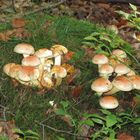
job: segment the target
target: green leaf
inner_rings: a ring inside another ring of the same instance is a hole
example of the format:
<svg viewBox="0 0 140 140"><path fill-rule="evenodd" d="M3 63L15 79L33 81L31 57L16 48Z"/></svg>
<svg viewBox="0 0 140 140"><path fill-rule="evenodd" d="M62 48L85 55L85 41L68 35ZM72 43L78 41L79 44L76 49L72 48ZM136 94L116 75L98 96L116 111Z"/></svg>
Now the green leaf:
<svg viewBox="0 0 140 140"><path fill-rule="evenodd" d="M95 37L91 36L88 36L84 38L84 40L95 41L97 41L98 43L98 41Z"/></svg>
<svg viewBox="0 0 140 140"><path fill-rule="evenodd" d="M103 124L104 122L100 119L96 118L92 118L93 122L94 122L98 124Z"/></svg>
<svg viewBox="0 0 140 140"><path fill-rule="evenodd" d="M115 115L109 114L111 115L106 116L106 125L107 127L111 127L117 123L117 117Z"/></svg>
<svg viewBox="0 0 140 140"><path fill-rule="evenodd" d="M21 135L25 136L23 135L25 135L23 131L17 128L15 128L14 127L13 132L18 134Z"/></svg>
<svg viewBox="0 0 140 140"><path fill-rule="evenodd" d="M109 37L107 36L109 35L101 35L100 38L102 40L104 40L110 43L111 41Z"/></svg>
<svg viewBox="0 0 140 140"><path fill-rule="evenodd" d="M82 120L79 125L83 125L84 124L90 126L94 126L94 124L92 120L90 119L86 119L88 120Z"/></svg>
<svg viewBox="0 0 140 140"><path fill-rule="evenodd" d="M133 123L138 124L140 123L140 118L135 118L133 122Z"/></svg>
<svg viewBox="0 0 140 140"><path fill-rule="evenodd" d="M56 109L55 111L56 115L66 115L66 112L62 109Z"/></svg>
<svg viewBox="0 0 140 140"><path fill-rule="evenodd" d="M25 132L26 137L27 136L29 136L34 135L32 136L40 137L39 134L31 130L29 130Z"/></svg>
<svg viewBox="0 0 140 140"><path fill-rule="evenodd" d="M23 139L27 140L25 139L34 140L40 140L40 138L35 136L27 136Z"/></svg>
<svg viewBox="0 0 140 140"><path fill-rule="evenodd" d="M115 138L116 132L112 129L110 129L109 132L109 136L108 140L117 140Z"/></svg>
<svg viewBox="0 0 140 140"><path fill-rule="evenodd" d="M102 120L106 120L101 116L100 116L97 114L84 114L84 116L83 114L84 118L98 118Z"/></svg>
<svg viewBox="0 0 140 140"><path fill-rule="evenodd" d="M60 137L56 137L59 139L57 140L65 140L65 138Z"/></svg>
<svg viewBox="0 0 140 140"><path fill-rule="evenodd" d="M104 109L100 109L100 110L103 114L110 115L112 113L109 111Z"/></svg>
<svg viewBox="0 0 140 140"><path fill-rule="evenodd" d="M134 5L129 3L130 7L135 11L137 10L137 7Z"/></svg>
<svg viewBox="0 0 140 140"><path fill-rule="evenodd" d="M129 19L129 14L120 10L121 11L116 11L117 13L123 16L127 19Z"/></svg>
<svg viewBox="0 0 140 140"><path fill-rule="evenodd" d="M67 108L69 106L69 102L67 101L61 101L60 104L65 108Z"/></svg>

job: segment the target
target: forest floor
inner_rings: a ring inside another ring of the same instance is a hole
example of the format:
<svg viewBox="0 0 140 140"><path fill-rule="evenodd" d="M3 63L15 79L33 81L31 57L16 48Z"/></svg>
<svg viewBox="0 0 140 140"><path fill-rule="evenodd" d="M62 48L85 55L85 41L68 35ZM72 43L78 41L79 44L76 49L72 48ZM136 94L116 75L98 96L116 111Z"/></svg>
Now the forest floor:
<svg viewBox="0 0 140 140"><path fill-rule="evenodd" d="M101 108L98 103L99 97L95 95L91 88L92 81L98 77L97 66L90 61L95 54L95 49L83 45L84 38L95 32L100 34L104 33L107 35L111 36L111 41L115 48L119 48L121 47L126 50L132 62L130 63L139 74L140 70L139 61L140 55L139 41L131 36L139 31L126 25L129 22L125 20L115 11L120 10L130 13L132 10L128 4L113 4L95 3L83 0L78 0L61 3L51 8L45 8L48 7L47 3L38 3L33 5L29 12L30 6L22 9L23 11L14 12L12 7L7 8L8 3L1 2L0 5L1 10L0 29L0 135L9 136L9 140L16 140L17 133L22 139L29 136L31 137L26 139L53 140L76 140L80 139L85 140L90 140L94 137L92 135L96 133L99 140L104 139L112 134L119 140L139 140L140 136L140 129L139 125L140 119L136 119L140 117L140 98L139 91L134 90L126 93L120 92L114 95L118 98L120 104L118 108L111 110L111 115L109 112L101 111ZM36 50L43 48L49 48L55 44L62 44L68 48L69 52L64 58L63 63L68 72L68 77L64 79L59 87L53 88L51 90L32 88L20 84L8 77L3 71L3 67L5 64L14 62L20 64L22 59L22 56L13 52L15 45L23 42L32 44ZM83 122L85 112L94 116L94 127L89 117L80 130L79 127ZM97 131L102 129L101 124L105 126L108 121L113 125L109 127L105 127L104 131ZM109 29L111 24L117 28L118 34L116 34ZM109 116L115 116L115 121L109 120ZM0 140L7 140L5 136L5 139L0 136ZM55 102L53 106L49 103L51 101ZM95 116L93 114L98 114L100 117ZM121 125L122 121L126 122L122 125ZM14 128L16 134L12 132ZM57 3L51 3L52 6ZM112 51L113 47L108 49ZM117 118L120 114L120 120ZM101 118L106 116L105 120ZM28 131L26 130L32 130L32 132ZM99 134L95 132L100 132Z"/></svg>

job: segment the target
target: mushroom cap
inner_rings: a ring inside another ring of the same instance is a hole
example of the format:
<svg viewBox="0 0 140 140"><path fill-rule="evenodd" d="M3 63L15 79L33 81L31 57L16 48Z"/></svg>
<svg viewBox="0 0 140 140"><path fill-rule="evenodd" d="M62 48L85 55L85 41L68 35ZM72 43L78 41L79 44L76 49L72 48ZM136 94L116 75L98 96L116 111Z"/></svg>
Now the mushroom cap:
<svg viewBox="0 0 140 140"><path fill-rule="evenodd" d="M112 54L117 57L120 58L126 58L127 56L127 55L123 50L119 49L116 49L112 51Z"/></svg>
<svg viewBox="0 0 140 140"><path fill-rule="evenodd" d="M14 63L7 63L9 64L5 64L3 67L3 72L9 76L10 76L9 73L11 68L17 64Z"/></svg>
<svg viewBox="0 0 140 140"><path fill-rule="evenodd" d="M127 74L129 71L130 73L130 68L125 65L121 63L119 64L117 64L115 68L115 72L118 74L122 74L120 75Z"/></svg>
<svg viewBox="0 0 140 140"><path fill-rule="evenodd" d="M53 52L54 56L59 55L60 55L68 53L68 49L62 45L55 45L51 47L51 49Z"/></svg>
<svg viewBox="0 0 140 140"><path fill-rule="evenodd" d="M52 51L46 48L41 48L43 49L39 49L39 50L35 52L35 55L40 58L51 58L52 56Z"/></svg>
<svg viewBox="0 0 140 140"><path fill-rule="evenodd" d="M110 62L109 61L109 60L105 55L101 54L97 54L92 58L92 62L95 64L100 64L98 65L103 64Z"/></svg>
<svg viewBox="0 0 140 140"><path fill-rule="evenodd" d="M138 75L133 75L128 77L132 84L134 89L136 89L140 90L140 76Z"/></svg>
<svg viewBox="0 0 140 140"><path fill-rule="evenodd" d="M110 90L111 90L112 86L111 82L107 79L100 77L102 78L99 78L94 81L93 82L91 86L91 89L97 92L102 92L100 93L105 92L106 92Z"/></svg>
<svg viewBox="0 0 140 140"><path fill-rule="evenodd" d="M105 109L114 109L118 107L119 103L117 99L118 98L116 98L112 96L103 96L105 97L101 97L99 101L100 106Z"/></svg>
<svg viewBox="0 0 140 140"><path fill-rule="evenodd" d="M39 63L41 63L39 58L37 56L33 55L34 56L28 56L22 59L22 65L27 66L37 66L41 64Z"/></svg>
<svg viewBox="0 0 140 140"><path fill-rule="evenodd" d="M113 81L112 83L116 88L121 90L124 91L131 91L133 87L132 84L128 78L124 76L117 76Z"/></svg>
<svg viewBox="0 0 140 140"><path fill-rule="evenodd" d="M26 55L34 54L35 51L32 45L25 43L19 43L21 44L17 44L14 49L14 52L21 54L28 54Z"/></svg>
<svg viewBox="0 0 140 140"><path fill-rule="evenodd" d="M64 67L57 65L55 65L52 67L51 74L55 74L59 77L62 78L66 77L67 73L66 69Z"/></svg>
<svg viewBox="0 0 140 140"><path fill-rule="evenodd" d="M17 64L13 66L10 68L10 69L9 73L10 77L17 79L18 73L21 69L22 66Z"/></svg>
<svg viewBox="0 0 140 140"><path fill-rule="evenodd" d="M136 75L135 71L131 70L129 70L131 71L127 73L127 77L128 76Z"/></svg>
<svg viewBox="0 0 140 140"><path fill-rule="evenodd" d="M22 66L21 70L18 72L18 79L22 81L29 81L37 79L39 76L39 70L37 68L30 66Z"/></svg>
<svg viewBox="0 0 140 140"><path fill-rule="evenodd" d="M114 70L112 66L107 63L107 64L100 65L102 66L99 68L99 73L105 75L103 74L108 75L109 75L113 73Z"/></svg>

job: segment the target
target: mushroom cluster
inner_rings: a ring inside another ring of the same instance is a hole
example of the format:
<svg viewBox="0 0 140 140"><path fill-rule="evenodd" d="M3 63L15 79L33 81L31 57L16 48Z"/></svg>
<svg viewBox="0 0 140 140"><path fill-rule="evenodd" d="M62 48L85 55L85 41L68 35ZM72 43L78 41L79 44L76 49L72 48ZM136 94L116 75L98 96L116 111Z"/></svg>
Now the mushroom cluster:
<svg viewBox="0 0 140 140"><path fill-rule="evenodd" d="M13 78L22 84L29 86L33 86L40 88L51 88L55 86L57 86L61 84L62 78L66 77L67 73L66 69L61 65L63 55L67 53L69 51L64 46L60 45L55 45L50 48L52 49L43 48L36 51L32 45L24 43L20 43L15 46L14 51L15 52L23 55L23 60L22 58L21 64L11 63L4 65L3 69L4 73L5 73L12 78Z"/></svg>
<svg viewBox="0 0 140 140"><path fill-rule="evenodd" d="M93 57L92 61L93 63L98 65L99 78L92 82L91 89L95 91L99 96L103 95L103 97L101 97L99 102L101 106L102 107L106 109L112 109L116 108L119 104L117 99L111 95L114 94L119 91L130 91L134 89L136 89L140 90L140 76L135 73L130 66L130 61L127 55L124 51L119 49L115 49L114 51L113 49L111 56L108 57L103 54L97 54Z"/></svg>

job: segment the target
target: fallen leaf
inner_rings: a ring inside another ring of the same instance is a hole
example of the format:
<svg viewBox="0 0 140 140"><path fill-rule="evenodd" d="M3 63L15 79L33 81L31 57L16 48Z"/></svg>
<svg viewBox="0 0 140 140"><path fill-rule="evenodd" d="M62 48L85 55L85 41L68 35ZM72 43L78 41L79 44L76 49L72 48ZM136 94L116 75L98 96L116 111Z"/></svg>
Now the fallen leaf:
<svg viewBox="0 0 140 140"><path fill-rule="evenodd" d="M71 60L74 55L74 52L70 51L64 56L64 61L63 59L64 63L70 60Z"/></svg>
<svg viewBox="0 0 140 140"><path fill-rule="evenodd" d="M67 79L66 80L68 84L71 84L74 80L80 73L81 71L78 69L76 69L74 73L69 75L67 75Z"/></svg>
<svg viewBox="0 0 140 140"><path fill-rule="evenodd" d="M63 65L62 63L62 68L63 66L66 70L68 74L69 76L69 74L73 74L75 71L76 70L73 65L68 64L64 63Z"/></svg>
<svg viewBox="0 0 140 140"><path fill-rule="evenodd" d="M20 28L25 26L25 19L21 18L16 18L12 20L12 27L15 28Z"/></svg>
<svg viewBox="0 0 140 140"><path fill-rule="evenodd" d="M128 134L123 132L123 133L118 134L117 139L118 140L134 140L136 139L132 136Z"/></svg>
<svg viewBox="0 0 140 140"><path fill-rule="evenodd" d="M82 91L82 86L81 85L77 85L79 86L75 86L72 90L71 93L72 97L77 98L81 95Z"/></svg>
<svg viewBox="0 0 140 140"><path fill-rule="evenodd" d="M72 127L73 126L72 123L71 117L68 115L63 115L65 116L61 116L61 119L68 124L69 127Z"/></svg>

